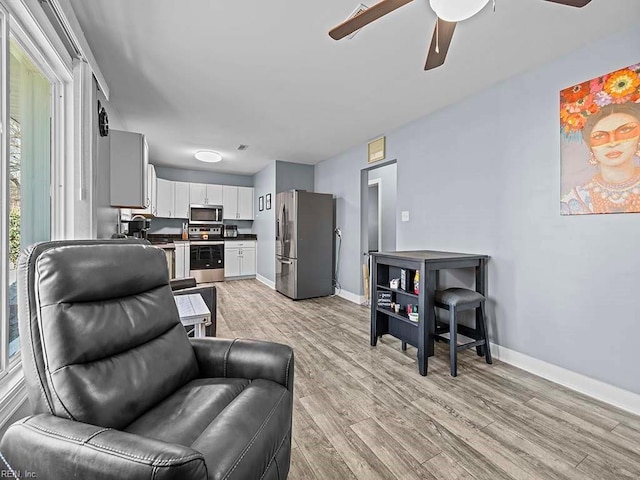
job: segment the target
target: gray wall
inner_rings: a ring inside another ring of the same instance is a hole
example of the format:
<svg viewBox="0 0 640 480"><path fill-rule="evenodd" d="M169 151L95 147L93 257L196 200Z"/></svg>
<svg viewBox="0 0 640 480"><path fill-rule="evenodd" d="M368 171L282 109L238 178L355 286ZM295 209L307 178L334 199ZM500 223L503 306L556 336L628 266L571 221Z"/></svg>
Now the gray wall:
<svg viewBox="0 0 640 480"><path fill-rule="evenodd" d="M104 106L108 113L110 121L110 128L122 128L114 124L115 113L107 101L102 92L98 90L94 82L94 91L95 99L94 117L93 150L94 154L97 158L94 170L93 184L94 192L94 202L97 238L110 238L117 230L118 214L119 210L110 206L110 137L101 137L98 132L97 99Z"/></svg>
<svg viewBox="0 0 640 480"><path fill-rule="evenodd" d="M275 211L276 165L277 162L273 161L269 165L259 172L254 175L253 180L255 192L255 217L253 223L253 231L257 236L258 240L257 245L257 274L262 276L270 281L275 282ZM259 211L258 206L258 198L268 194L272 194L272 208L268 210Z"/></svg>
<svg viewBox="0 0 640 480"><path fill-rule="evenodd" d="M640 27L635 28L590 45L534 71L513 78L486 91L387 134L387 158L398 158L398 212L409 210L410 222L401 222L397 216L397 249L437 249L490 254L488 304L492 339L505 347L639 394L640 384L637 373L637 340L640 336L637 289L640 284L639 214L601 215L562 217L559 213L560 178L558 96L563 88L639 61ZM337 198L337 222L344 232L340 281L346 291L361 293L359 237L359 185L360 170L366 167L366 145L361 145L315 166L315 190L333 192ZM469 275L451 275L447 282L471 283Z"/></svg>
<svg viewBox="0 0 640 480"><path fill-rule="evenodd" d="M240 186L253 186L253 177L246 175L239 175L219 173L207 171L193 170L156 166L156 174L158 178L175 181L212 184ZM149 162L153 164L152 157Z"/></svg>
<svg viewBox="0 0 640 480"><path fill-rule="evenodd" d="M314 166L281 161L275 161L276 167L276 192L281 192L293 189L306 190L312 192L314 191Z"/></svg>

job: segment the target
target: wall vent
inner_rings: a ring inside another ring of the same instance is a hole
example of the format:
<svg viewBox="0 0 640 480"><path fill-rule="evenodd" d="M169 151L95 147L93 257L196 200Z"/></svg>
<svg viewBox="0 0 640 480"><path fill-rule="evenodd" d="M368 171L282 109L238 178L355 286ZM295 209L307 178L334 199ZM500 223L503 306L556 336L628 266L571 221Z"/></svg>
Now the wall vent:
<svg viewBox="0 0 640 480"><path fill-rule="evenodd" d="M244 144L242 144L237 147L237 150L242 151L246 150L249 146Z"/></svg>

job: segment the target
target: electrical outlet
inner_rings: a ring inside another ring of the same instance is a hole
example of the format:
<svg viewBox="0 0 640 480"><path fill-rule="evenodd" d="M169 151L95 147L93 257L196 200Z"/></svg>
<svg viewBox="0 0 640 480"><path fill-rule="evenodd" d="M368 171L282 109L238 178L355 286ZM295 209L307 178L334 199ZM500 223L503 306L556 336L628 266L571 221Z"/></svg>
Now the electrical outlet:
<svg viewBox="0 0 640 480"><path fill-rule="evenodd" d="M408 222L409 220L409 211L402 211L401 214L401 221L404 222Z"/></svg>

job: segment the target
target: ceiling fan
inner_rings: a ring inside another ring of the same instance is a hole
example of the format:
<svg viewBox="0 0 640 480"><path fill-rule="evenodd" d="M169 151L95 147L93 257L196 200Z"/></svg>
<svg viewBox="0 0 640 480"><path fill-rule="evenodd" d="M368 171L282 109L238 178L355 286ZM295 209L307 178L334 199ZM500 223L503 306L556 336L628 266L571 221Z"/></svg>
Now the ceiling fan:
<svg viewBox="0 0 640 480"><path fill-rule="evenodd" d="M489 0L429 0L431 7L437 15L437 19L427 57L425 67L425 71L441 66L445 60L457 22L467 19L476 14L485 7ZM414 0L382 0L367 9L361 9L353 16L329 31L329 36L336 40L342 39L387 14L413 1ZM592 0L544 0L574 7L584 7Z"/></svg>

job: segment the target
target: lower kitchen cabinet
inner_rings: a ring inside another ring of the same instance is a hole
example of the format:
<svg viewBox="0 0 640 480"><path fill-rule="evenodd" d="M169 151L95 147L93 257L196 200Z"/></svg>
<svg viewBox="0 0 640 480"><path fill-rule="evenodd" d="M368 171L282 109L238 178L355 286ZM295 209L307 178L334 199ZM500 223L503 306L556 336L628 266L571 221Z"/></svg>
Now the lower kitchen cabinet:
<svg viewBox="0 0 640 480"><path fill-rule="evenodd" d="M256 241L225 241L225 278L256 275Z"/></svg>
<svg viewBox="0 0 640 480"><path fill-rule="evenodd" d="M174 241L175 248L174 265L175 278L184 278L190 276L190 241Z"/></svg>

